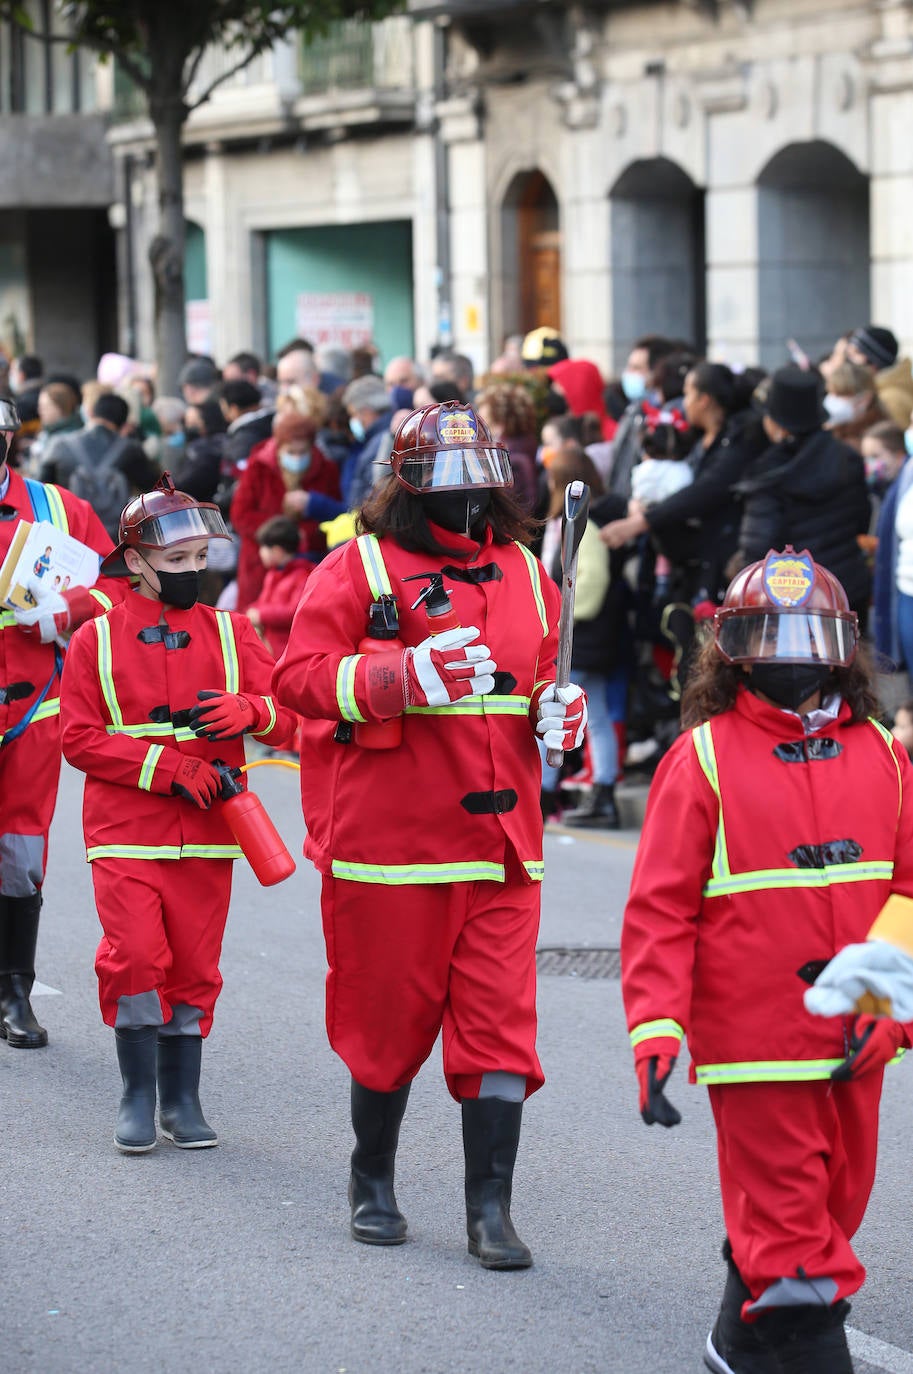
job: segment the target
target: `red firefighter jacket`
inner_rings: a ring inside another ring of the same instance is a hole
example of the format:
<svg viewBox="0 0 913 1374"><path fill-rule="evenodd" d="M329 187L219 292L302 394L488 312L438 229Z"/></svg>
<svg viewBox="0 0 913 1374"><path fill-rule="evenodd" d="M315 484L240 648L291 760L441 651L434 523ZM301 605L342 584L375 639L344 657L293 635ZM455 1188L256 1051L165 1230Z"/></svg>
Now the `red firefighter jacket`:
<svg viewBox="0 0 913 1374"><path fill-rule="evenodd" d="M409 552L390 539L363 535L332 552L309 577L273 682L277 698L303 715L301 787L307 834L305 852L322 872L355 881L395 884L503 880L511 858L529 882L542 879L541 769L534 730L535 688L554 679L560 594L536 558L518 544L493 544L489 530L482 547L470 539L436 529L438 540L460 550L453 559ZM369 606L382 593L397 595L403 644L414 647L429 635L425 608L410 609L425 584L403 578L441 569L460 624L477 627L499 670L494 693L438 708L408 708L400 746L391 750L373 750L334 740L337 723L372 720L364 688L364 658L357 649L367 630Z"/></svg>
<svg viewBox="0 0 913 1374"><path fill-rule="evenodd" d="M59 715L59 679L57 675L58 652L53 644L41 644L39 632L26 633L16 622L12 611L0 608L0 689L0 738L30 712L44 689L49 689L31 717L36 722ZM0 509L0 563L7 554L20 519L31 522L38 518L49 518L51 523L104 556L113 548L112 541L90 505L68 491L49 484L42 484L48 514L34 509L26 482L19 472L11 469L9 487ZM111 578L101 578L85 597L85 606L89 614L99 614L122 596L123 587ZM6 689L17 684L13 701L6 700Z"/></svg>
<svg viewBox="0 0 913 1374"><path fill-rule="evenodd" d="M822 965L846 944L862 940L891 891L913 896L913 775L905 753L877 722L852 723L846 702L837 721L806 738L798 715L777 709L742 689L733 708L678 739L660 765L651 790L622 930L622 983L631 1041L637 1057L657 1052L657 1042L679 1041L687 1033L695 1077L700 1084L825 1079L847 1053L845 1019L812 1017L804 1008L803 993Z"/></svg>
<svg viewBox="0 0 913 1374"><path fill-rule="evenodd" d="M64 756L86 775L83 816L88 859L120 857L131 858L236 857L240 856L217 800L209 810L202 810L184 798L171 795L171 784L182 757L188 755L237 766L244 762L243 738L211 741L194 736L184 714L197 703L197 691L204 689L244 694L255 706L258 718L254 737L279 747L289 744L298 723L291 712L276 706L268 694L273 661L246 617L197 604L188 611L170 608L129 589L122 603L75 633L68 652L61 693L61 719Z"/></svg>

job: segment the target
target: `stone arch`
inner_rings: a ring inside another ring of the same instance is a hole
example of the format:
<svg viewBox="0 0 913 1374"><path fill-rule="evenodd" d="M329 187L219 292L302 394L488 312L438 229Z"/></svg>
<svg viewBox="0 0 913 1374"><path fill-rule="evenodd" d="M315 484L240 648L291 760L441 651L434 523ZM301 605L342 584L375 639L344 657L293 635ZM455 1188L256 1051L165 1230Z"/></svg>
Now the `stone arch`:
<svg viewBox="0 0 913 1374"><path fill-rule="evenodd" d="M621 173L609 193L613 360L615 371L620 371L634 341L646 333L657 333L685 340L702 350L706 336L704 193L681 167L665 157L635 160Z"/></svg>
<svg viewBox="0 0 913 1374"><path fill-rule="evenodd" d="M537 167L516 172L508 184L501 200L500 226L501 250L501 332L523 334L543 324L561 330L562 302L561 298L562 242L560 207L552 181Z"/></svg>
<svg viewBox="0 0 913 1374"><path fill-rule="evenodd" d="M787 339L795 339L812 360L829 351L837 336L867 321L870 313L870 223L868 178L836 145L818 140L787 145L768 161L757 177L759 362L770 368L784 363Z"/></svg>

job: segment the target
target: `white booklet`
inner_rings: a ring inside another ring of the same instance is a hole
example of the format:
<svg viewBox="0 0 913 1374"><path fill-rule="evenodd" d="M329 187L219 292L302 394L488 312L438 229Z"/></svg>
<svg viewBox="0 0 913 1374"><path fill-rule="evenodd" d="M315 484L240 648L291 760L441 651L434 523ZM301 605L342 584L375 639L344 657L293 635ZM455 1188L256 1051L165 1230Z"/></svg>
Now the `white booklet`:
<svg viewBox="0 0 913 1374"><path fill-rule="evenodd" d="M0 603L9 608L29 609L54 592L61 593L74 586L92 587L98 578L101 556L95 551L45 520L33 523L22 520L17 526L9 550L0 567Z"/></svg>

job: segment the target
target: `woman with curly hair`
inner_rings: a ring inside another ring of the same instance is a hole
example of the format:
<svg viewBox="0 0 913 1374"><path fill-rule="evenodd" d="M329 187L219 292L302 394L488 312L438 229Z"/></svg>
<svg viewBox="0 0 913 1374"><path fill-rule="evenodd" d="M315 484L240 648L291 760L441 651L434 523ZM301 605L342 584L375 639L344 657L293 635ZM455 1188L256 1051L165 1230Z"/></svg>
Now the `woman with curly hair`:
<svg viewBox="0 0 913 1374"><path fill-rule="evenodd" d="M524 511L531 513L536 509L538 493L536 458L538 435L535 406L528 391L521 385L509 383L496 384L487 387L479 393L474 402L477 412L487 425L494 439L508 450L514 479L513 496Z"/></svg>

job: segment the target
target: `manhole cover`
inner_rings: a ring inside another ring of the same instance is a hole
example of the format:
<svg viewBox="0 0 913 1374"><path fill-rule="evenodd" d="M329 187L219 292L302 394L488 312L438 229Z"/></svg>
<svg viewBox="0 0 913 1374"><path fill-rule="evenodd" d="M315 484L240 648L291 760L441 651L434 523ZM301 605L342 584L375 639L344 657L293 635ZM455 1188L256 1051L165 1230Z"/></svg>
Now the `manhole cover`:
<svg viewBox="0 0 913 1374"><path fill-rule="evenodd" d="M545 976L575 977L587 980L620 978L620 950L613 948L580 948L554 947L537 949L536 954L538 974Z"/></svg>

